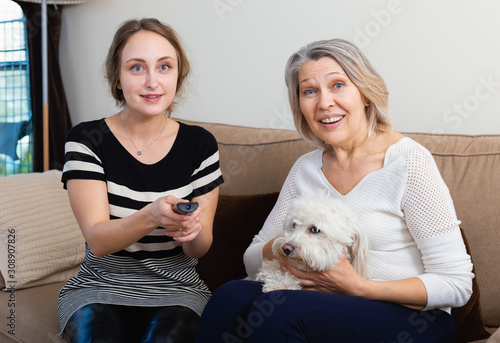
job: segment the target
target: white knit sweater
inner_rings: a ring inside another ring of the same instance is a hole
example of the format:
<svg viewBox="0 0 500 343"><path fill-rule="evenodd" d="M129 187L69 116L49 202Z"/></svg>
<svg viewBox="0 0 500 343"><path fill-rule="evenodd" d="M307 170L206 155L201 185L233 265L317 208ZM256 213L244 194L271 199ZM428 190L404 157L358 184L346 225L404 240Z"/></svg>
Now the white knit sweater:
<svg viewBox="0 0 500 343"><path fill-rule="evenodd" d="M244 256L244 261L249 278L253 278L262 264L262 249L264 244L282 232L282 224L291 199L306 194L315 194L326 189L331 197L342 199L346 203L360 216L361 225L367 232L371 246L371 272L373 280L396 280L414 277L420 278L426 287L428 298L426 310L438 308L450 313L450 307L458 307L464 305L472 295L472 265L470 257L466 251L451 197L432 156L424 147L409 138L405 137L388 148L382 169L368 174L346 195L340 194L328 181L322 171L322 150L316 150L304 155L296 161L289 174L280 193L278 200L259 234L255 236Z"/></svg>

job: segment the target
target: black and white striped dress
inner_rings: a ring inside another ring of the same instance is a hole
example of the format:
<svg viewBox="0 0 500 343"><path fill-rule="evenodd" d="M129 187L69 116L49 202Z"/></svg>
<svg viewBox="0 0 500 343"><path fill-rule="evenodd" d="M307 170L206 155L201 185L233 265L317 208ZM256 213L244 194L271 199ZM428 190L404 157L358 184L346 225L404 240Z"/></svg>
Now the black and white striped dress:
<svg viewBox="0 0 500 343"><path fill-rule="evenodd" d="M67 179L87 179L100 180L107 183L111 219L126 217L162 196L171 195L188 200L207 193L223 183L219 162L218 146L215 138L203 128L181 123L178 134L170 151L161 161L151 165L144 164L135 159L119 142L109 129L105 121L101 119L80 124L71 129L66 138L66 160L62 177L65 188ZM181 244L163 234L164 229L158 228L127 248L98 259L86 245L85 261L81 266L77 277L71 278L60 291L58 313L61 332L73 313L83 306L92 303L102 303L133 306L186 306L200 315L210 295L210 291L195 270L197 260L184 254Z"/></svg>

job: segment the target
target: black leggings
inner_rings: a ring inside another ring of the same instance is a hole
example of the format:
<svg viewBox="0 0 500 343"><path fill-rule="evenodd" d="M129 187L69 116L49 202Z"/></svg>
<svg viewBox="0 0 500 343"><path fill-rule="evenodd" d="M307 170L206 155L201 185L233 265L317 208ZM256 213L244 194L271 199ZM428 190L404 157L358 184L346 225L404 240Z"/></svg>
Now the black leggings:
<svg viewBox="0 0 500 343"><path fill-rule="evenodd" d="M188 308L180 306L160 307L137 307L103 304L91 304L83 307L73 314L66 326L64 332L67 341L73 343L110 343L114 342L118 343L159 342L165 343L194 342L199 317L195 312Z"/></svg>

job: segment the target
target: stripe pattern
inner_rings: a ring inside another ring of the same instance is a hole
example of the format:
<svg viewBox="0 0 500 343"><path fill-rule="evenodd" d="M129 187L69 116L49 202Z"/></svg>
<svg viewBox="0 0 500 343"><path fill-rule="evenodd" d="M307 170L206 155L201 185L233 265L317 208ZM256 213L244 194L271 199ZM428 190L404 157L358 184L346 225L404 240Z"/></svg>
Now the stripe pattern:
<svg viewBox="0 0 500 343"><path fill-rule="evenodd" d="M156 164L146 165L136 160L119 142L106 125L103 119L78 124L68 133L66 145L66 161L63 171L62 180L64 184L71 179L88 179L106 182L108 192L110 220L129 216L160 197L171 195L189 200L207 193L223 183L219 162L218 146L213 136L203 128L181 123L177 137L169 153ZM61 332L73 313L83 306L92 303L104 303L133 306L185 306L200 314L210 295L210 291L195 271L197 260L184 254L181 244L164 235L165 228L158 228L125 249L98 259L86 245L85 263L81 265L78 276L70 279L60 292L58 312Z"/></svg>

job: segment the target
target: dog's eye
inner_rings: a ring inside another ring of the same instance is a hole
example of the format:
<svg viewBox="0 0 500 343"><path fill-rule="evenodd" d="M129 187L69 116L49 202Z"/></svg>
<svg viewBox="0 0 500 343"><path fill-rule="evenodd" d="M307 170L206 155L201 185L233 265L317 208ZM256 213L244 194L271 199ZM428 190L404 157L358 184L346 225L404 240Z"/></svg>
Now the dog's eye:
<svg viewBox="0 0 500 343"><path fill-rule="evenodd" d="M320 232L320 228L319 230L316 226L312 226L309 230L311 233L316 234Z"/></svg>
<svg viewBox="0 0 500 343"><path fill-rule="evenodd" d="M295 230L299 227L300 223L296 221L293 221L292 228L294 230Z"/></svg>

